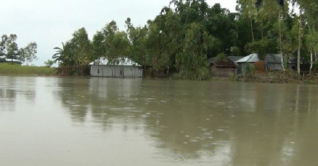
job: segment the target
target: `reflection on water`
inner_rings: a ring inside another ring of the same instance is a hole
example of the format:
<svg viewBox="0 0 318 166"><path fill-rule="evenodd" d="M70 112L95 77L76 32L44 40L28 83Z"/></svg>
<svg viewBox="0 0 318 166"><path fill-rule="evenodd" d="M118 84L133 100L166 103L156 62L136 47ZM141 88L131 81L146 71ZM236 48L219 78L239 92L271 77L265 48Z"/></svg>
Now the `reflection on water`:
<svg viewBox="0 0 318 166"><path fill-rule="evenodd" d="M49 160L48 165L88 165L106 165L222 165L318 165L318 160L315 155L318 151L318 130L317 97L318 87L314 86L263 84L253 84L222 82L164 81L133 79L117 79L95 78L85 79L65 78L0 77L0 135L6 135L0 138L0 147L6 146L6 150L0 149L0 160L9 166L14 161L16 165L21 165L22 161L37 165ZM31 157L20 156L17 152L22 149L34 155L46 152L51 155L43 155L36 160ZM31 140L38 140L39 144L27 145ZM8 146L17 142L23 147ZM27 127L23 127L21 123L28 121Z"/></svg>
<svg viewBox="0 0 318 166"><path fill-rule="evenodd" d="M0 101L1 111L13 111L15 108L17 98L25 98L29 100L31 103L34 99L36 94L35 91L36 82L34 82L34 79L29 77L22 77L18 79L14 77L0 77ZM19 86L16 85L19 84Z"/></svg>

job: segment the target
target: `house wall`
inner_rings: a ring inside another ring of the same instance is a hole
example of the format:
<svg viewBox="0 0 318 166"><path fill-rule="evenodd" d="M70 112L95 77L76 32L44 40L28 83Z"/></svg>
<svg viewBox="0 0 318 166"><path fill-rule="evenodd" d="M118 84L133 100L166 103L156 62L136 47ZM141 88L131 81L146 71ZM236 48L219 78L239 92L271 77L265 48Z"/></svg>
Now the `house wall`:
<svg viewBox="0 0 318 166"><path fill-rule="evenodd" d="M240 66L237 69L237 74L243 74L243 76L246 72L246 63L241 63L237 64ZM272 70L282 70L282 67L280 63L269 63L268 66L269 69ZM295 69L297 68L297 64L292 63L288 63L286 67L285 65L285 68L294 70ZM250 65L254 65L254 63L250 63Z"/></svg>
<svg viewBox="0 0 318 166"><path fill-rule="evenodd" d="M268 63L268 68L271 70L282 70L282 68L281 64L277 63L270 63L269 65Z"/></svg>
<svg viewBox="0 0 318 166"><path fill-rule="evenodd" d="M238 63L239 67L237 69L237 74L242 74L243 76L246 72L246 63ZM249 64L254 66L255 63L250 62Z"/></svg>
<svg viewBox="0 0 318 166"><path fill-rule="evenodd" d="M240 63L237 65L239 65L237 70L237 74L244 74L245 72L245 63Z"/></svg>
<svg viewBox="0 0 318 166"><path fill-rule="evenodd" d="M141 77L143 76L143 72L142 68L135 66L119 66L101 65L91 65L90 70L90 71L91 76L104 77L113 77L132 78Z"/></svg>
<svg viewBox="0 0 318 166"><path fill-rule="evenodd" d="M282 67L280 63L277 63L273 64L275 63L272 63L268 64L269 69L272 70L282 70ZM290 69L293 70L297 68L297 64L289 63L288 62L287 66L285 66L286 69Z"/></svg>
<svg viewBox="0 0 318 166"><path fill-rule="evenodd" d="M231 68L217 68L217 67L213 65L212 67L211 65L210 71L211 69L211 74L214 76L228 76L230 77L235 75L236 71L235 69Z"/></svg>
<svg viewBox="0 0 318 166"><path fill-rule="evenodd" d="M143 75L143 69L139 67L133 66L125 66L124 69L124 77L128 77L132 78L137 77L142 77Z"/></svg>

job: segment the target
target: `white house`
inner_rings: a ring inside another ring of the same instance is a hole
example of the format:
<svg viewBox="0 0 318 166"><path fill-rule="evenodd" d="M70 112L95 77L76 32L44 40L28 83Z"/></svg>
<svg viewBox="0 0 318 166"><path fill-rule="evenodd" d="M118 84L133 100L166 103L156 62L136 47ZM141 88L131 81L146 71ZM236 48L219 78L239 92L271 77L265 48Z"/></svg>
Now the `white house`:
<svg viewBox="0 0 318 166"><path fill-rule="evenodd" d="M130 59L125 57L123 58L117 58L111 61L110 61L104 57L101 57L101 58L90 63L90 74L91 76L102 77L107 77L126 78L138 78L143 76L143 70L140 65Z"/></svg>

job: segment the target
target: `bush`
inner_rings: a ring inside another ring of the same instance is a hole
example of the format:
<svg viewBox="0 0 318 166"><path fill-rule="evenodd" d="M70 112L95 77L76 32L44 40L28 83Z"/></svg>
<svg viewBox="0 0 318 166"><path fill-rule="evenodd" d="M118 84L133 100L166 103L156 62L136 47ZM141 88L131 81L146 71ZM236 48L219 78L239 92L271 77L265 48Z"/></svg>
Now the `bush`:
<svg viewBox="0 0 318 166"><path fill-rule="evenodd" d="M256 70L255 66L250 64L251 63L246 63L246 74L253 74L257 71Z"/></svg>
<svg viewBox="0 0 318 166"><path fill-rule="evenodd" d="M203 67L202 67L198 68L198 69L194 71L191 71L183 70L179 72L181 73L175 74L171 77L175 79L180 79L197 80L208 80L212 77L210 77L210 73L208 69L209 68Z"/></svg>
<svg viewBox="0 0 318 166"><path fill-rule="evenodd" d="M198 69L197 72L197 78L195 79L200 80L209 80L210 78L210 73L208 69L204 67L202 67Z"/></svg>
<svg viewBox="0 0 318 166"><path fill-rule="evenodd" d="M177 80L182 79L181 75L179 73L175 73L171 75L171 78Z"/></svg>
<svg viewBox="0 0 318 166"><path fill-rule="evenodd" d="M237 56L241 55L240 54L240 49L237 47L231 47L231 51L232 55Z"/></svg>
<svg viewBox="0 0 318 166"><path fill-rule="evenodd" d="M221 53L217 55L216 58L217 61L226 61L227 59L226 54L222 53Z"/></svg>
<svg viewBox="0 0 318 166"><path fill-rule="evenodd" d="M314 72L318 72L318 62L314 62L313 65L312 71Z"/></svg>

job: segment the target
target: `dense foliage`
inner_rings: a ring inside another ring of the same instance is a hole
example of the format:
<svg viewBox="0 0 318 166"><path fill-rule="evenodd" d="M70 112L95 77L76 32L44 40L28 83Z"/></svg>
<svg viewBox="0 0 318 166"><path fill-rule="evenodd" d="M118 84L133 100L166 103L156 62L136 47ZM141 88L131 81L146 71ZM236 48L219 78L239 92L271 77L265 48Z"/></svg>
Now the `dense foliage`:
<svg viewBox="0 0 318 166"><path fill-rule="evenodd" d="M128 57L135 61L145 68L151 67L152 71L168 71L173 69L179 73L179 77L189 79L206 79L208 74L208 64L207 59L219 55L231 55L244 56L250 53L258 52L262 59L268 53L281 53L286 61L287 58L296 58L300 61L312 63L318 61L317 53L318 51L318 20L315 16L317 15L318 4L313 0L269 0L265 1L257 0L237 0L237 12L231 12L217 4L209 6L205 0L172 0L169 5L163 8L153 20L149 20L145 26L139 27L135 27L129 17L126 21L126 31L120 31L115 21L108 23L99 31L97 31L92 40L90 40L84 27L74 32L72 39L62 44L61 48L57 47L53 59L61 67L86 65L90 62L103 56L111 60L122 57ZM300 10L297 15L294 10ZM288 8L292 5L292 9Z"/></svg>

